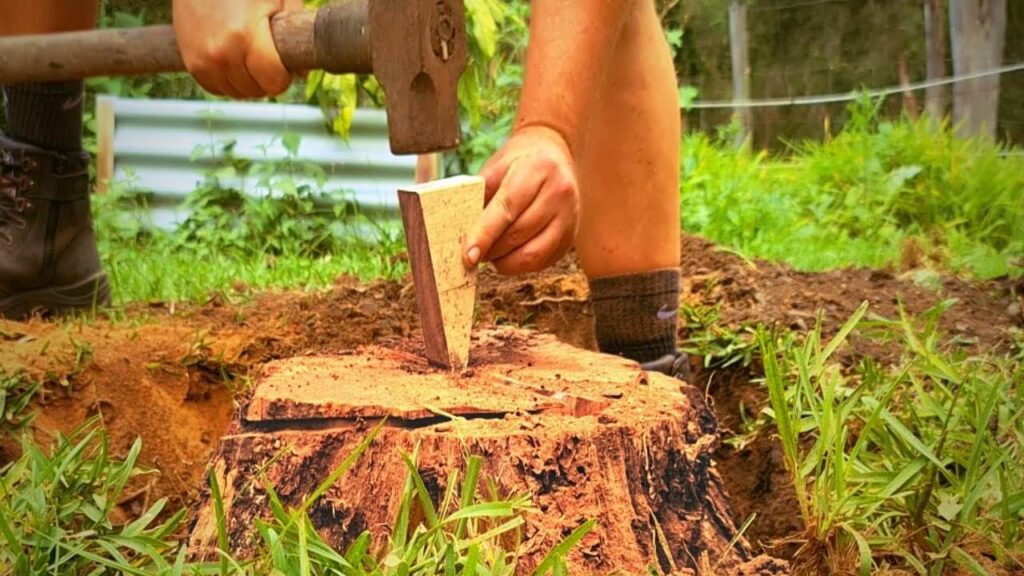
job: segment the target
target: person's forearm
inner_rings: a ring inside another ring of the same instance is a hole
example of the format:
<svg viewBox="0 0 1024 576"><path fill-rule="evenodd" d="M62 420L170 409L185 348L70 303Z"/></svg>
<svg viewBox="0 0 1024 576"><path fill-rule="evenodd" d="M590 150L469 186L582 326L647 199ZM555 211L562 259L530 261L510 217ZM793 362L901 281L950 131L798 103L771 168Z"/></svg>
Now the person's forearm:
<svg viewBox="0 0 1024 576"><path fill-rule="evenodd" d="M24 0L0 0L0 36L51 33L90 29L95 25L99 7L99 0L77 0L71 3L64 0L37 0L29 3Z"/></svg>
<svg viewBox="0 0 1024 576"><path fill-rule="evenodd" d="M574 155L578 155L585 141L588 121L597 102L607 66L623 25L636 0L535 0L532 7L530 43L527 54L526 74L516 125L517 129L533 126L542 126L556 131L562 135Z"/></svg>

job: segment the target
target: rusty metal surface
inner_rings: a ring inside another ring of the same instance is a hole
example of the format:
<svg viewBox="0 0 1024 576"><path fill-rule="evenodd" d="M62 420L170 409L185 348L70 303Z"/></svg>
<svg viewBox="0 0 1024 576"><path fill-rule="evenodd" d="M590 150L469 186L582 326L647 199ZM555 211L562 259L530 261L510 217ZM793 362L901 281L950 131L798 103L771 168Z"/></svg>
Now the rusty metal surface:
<svg viewBox="0 0 1024 576"><path fill-rule="evenodd" d="M421 153L453 148L460 142L459 106L457 96L457 86L468 60L465 18L465 9L461 0L411 0L404 2L374 1L369 4L369 21L374 73L386 93L392 149L397 153Z"/></svg>

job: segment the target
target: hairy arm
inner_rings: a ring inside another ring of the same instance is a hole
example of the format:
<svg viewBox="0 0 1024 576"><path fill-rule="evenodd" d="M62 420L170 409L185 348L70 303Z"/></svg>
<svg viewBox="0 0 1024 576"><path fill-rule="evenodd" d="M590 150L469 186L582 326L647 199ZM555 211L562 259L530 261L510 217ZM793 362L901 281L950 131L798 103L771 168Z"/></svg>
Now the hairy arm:
<svg viewBox="0 0 1024 576"><path fill-rule="evenodd" d="M522 96L515 129L533 126L546 127L560 134L574 154L578 154L585 141L587 124L599 96L608 63L633 2L628 0L537 0L532 4L531 35Z"/></svg>
<svg viewBox="0 0 1024 576"><path fill-rule="evenodd" d="M551 265L567 251L574 241L577 228L579 198L575 162L586 142L588 122L598 101L608 62L633 4L632 0L534 0L532 7L530 44L528 49L523 92L513 133L508 142L487 163L481 172L486 181L487 207L466 241L466 264L472 266L483 260L492 261L499 272L513 274L537 271Z"/></svg>

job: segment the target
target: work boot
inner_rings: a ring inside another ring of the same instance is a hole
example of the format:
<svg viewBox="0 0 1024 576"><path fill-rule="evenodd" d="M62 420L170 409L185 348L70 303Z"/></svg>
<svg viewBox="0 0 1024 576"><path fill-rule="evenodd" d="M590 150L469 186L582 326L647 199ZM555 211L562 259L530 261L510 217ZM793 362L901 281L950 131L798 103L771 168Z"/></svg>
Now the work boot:
<svg viewBox="0 0 1024 576"><path fill-rule="evenodd" d="M82 152L64 154L52 152L16 141L0 133L0 318L23 319L35 313L48 314L92 309L110 304L110 289L99 259L90 210L88 172L88 155Z"/></svg>
<svg viewBox="0 0 1024 576"><path fill-rule="evenodd" d="M679 352L676 354L670 354L649 362L641 363L641 367L644 371L651 372L658 372L681 380L691 384L693 383L693 376L689 360L689 356L684 352Z"/></svg>

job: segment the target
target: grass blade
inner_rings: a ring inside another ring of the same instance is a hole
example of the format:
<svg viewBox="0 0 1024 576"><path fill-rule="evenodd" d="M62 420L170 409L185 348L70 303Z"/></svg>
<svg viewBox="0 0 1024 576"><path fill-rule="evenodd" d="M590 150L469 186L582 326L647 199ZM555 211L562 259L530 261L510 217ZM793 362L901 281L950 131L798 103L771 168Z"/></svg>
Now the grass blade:
<svg viewBox="0 0 1024 576"><path fill-rule="evenodd" d="M220 553L220 576L227 576L229 568L227 558L229 543L222 493L217 478L215 468L211 467L208 474L209 481L214 508L215 519L217 530L218 549Z"/></svg>
<svg viewBox="0 0 1024 576"><path fill-rule="evenodd" d="M572 532L568 537L553 548L548 553L542 561L533 572L533 576L543 576L549 572L558 573L557 570L564 570L563 566L565 556L596 526L597 521L592 519L585 522Z"/></svg>

